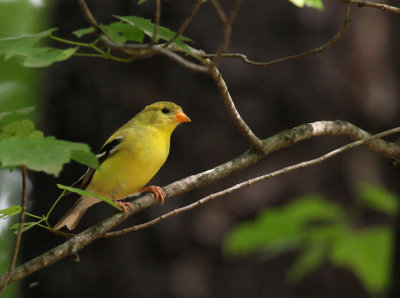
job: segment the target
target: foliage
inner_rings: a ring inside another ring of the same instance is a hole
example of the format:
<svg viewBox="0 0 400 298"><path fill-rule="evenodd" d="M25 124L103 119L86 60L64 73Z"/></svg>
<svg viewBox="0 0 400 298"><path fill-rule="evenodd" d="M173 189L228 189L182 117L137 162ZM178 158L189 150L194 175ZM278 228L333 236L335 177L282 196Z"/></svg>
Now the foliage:
<svg viewBox="0 0 400 298"><path fill-rule="evenodd" d="M300 7L305 7L303 6L314 8L320 10L324 9L323 8L323 5L322 0L288 0L297 6Z"/></svg>
<svg viewBox="0 0 400 298"><path fill-rule="evenodd" d="M94 56L121 61L126 61L122 58L111 55L109 51L104 51L96 46L97 39L91 43L85 43L63 39L52 35L58 29L54 28L35 34L26 34L15 37L0 38L0 55L4 55L5 59L13 57L19 57L23 66L30 67L44 67L60 61L66 60L75 55L84 56ZM145 36L153 39L157 44L160 40L167 41L172 41L172 44L191 56L196 57L185 43L192 40L179 34L165 27L157 25L157 35L153 38L155 28L155 24L148 19L132 16L114 16L120 20L119 22L114 22L108 25L100 25L100 28L106 36L116 43L123 44L130 42L143 43ZM62 49L39 46L38 42L51 38L66 44L75 46ZM81 29L74 31L74 35L79 38L85 35L93 33L94 29L91 27ZM95 54L80 51L90 49L96 52Z"/></svg>
<svg viewBox="0 0 400 298"><path fill-rule="evenodd" d="M45 137L41 131L35 129L35 125L32 121L27 119L15 120L8 123L6 120L8 116L22 115L32 110L28 108L14 111L7 111L1 113L4 122L0 132L0 159L1 167L8 167L25 166L29 169L35 171L41 171L56 176L60 173L63 165L72 159L83 164L93 167L97 167L97 159L93 153L91 153L88 145L84 144L59 140L53 137Z"/></svg>
<svg viewBox="0 0 400 298"><path fill-rule="evenodd" d="M65 49L65 50L47 47L38 47L37 44L40 40L51 35L56 29L50 29L37 34L26 34L16 37L0 38L0 55L4 54L6 60L14 56L21 57L22 59L22 65L29 67L42 67L51 65L52 63L68 59L77 51L77 47Z"/></svg>
<svg viewBox="0 0 400 298"><path fill-rule="evenodd" d="M102 200L108 204L122 211L122 209L116 204L114 200L109 199L100 195L89 192L88 191L72 187L59 184L57 184L57 187L61 189L69 191L75 193L79 194L79 195L87 197L92 196L96 197Z"/></svg>
<svg viewBox="0 0 400 298"><path fill-rule="evenodd" d="M349 210L320 196L311 195L298 198L282 207L269 207L263 210L256 219L242 223L233 229L225 238L223 248L226 255L233 256L244 256L258 252L262 252L274 256L290 250L297 249L301 251L300 255L290 269L287 275L288 281L297 282L316 269L327 259L334 265L348 268L357 276L371 294L382 293L388 285L392 253L393 232L391 228L381 225L356 229L352 225L351 220L356 220ZM363 184L359 187L358 192L359 199L365 202L363 208L371 208L378 212L383 212L392 216L398 208L398 199L390 192L379 186Z"/></svg>

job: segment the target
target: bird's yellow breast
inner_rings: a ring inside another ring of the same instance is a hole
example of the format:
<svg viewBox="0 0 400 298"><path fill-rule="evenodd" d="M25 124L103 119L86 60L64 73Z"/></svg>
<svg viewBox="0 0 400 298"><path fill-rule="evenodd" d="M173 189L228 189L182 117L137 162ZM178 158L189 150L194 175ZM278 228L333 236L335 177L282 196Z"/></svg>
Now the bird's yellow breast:
<svg viewBox="0 0 400 298"><path fill-rule="evenodd" d="M157 173L166 160L169 152L170 138L173 128L170 132L154 127L145 127L126 128L122 133L123 140L116 151L100 165L100 169L95 172L91 182L87 188L87 190L102 195L111 199L118 200L137 193L139 189L146 185L151 178Z"/></svg>

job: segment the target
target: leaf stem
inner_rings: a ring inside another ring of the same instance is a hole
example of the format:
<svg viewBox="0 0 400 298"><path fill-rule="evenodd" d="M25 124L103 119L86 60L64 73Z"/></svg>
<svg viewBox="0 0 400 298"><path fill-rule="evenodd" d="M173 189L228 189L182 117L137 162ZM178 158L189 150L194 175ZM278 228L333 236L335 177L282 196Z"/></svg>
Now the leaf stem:
<svg viewBox="0 0 400 298"><path fill-rule="evenodd" d="M47 221L51 213L60 200L64 195L66 191L65 188L62 192L51 207L47 213L45 219L46 217L46 224L47 222Z"/></svg>
<svg viewBox="0 0 400 298"><path fill-rule="evenodd" d="M85 43L74 41L69 40L52 35L50 35L50 38L54 39L56 41L81 47L89 48L99 53L100 54L84 53L74 53L74 56L80 56L91 57L109 59L119 62L131 62L132 59L126 58L121 58L111 55L109 51L110 49L108 48L107 52L104 51L97 47L96 45L100 39L96 39L94 42L90 43Z"/></svg>
<svg viewBox="0 0 400 298"><path fill-rule="evenodd" d="M37 219L43 220L43 217L38 216L27 212L25 212L26 215Z"/></svg>
<svg viewBox="0 0 400 298"><path fill-rule="evenodd" d="M77 46L92 48L92 45L90 44L74 41L69 40L52 35L49 35L49 37L59 42L65 43Z"/></svg>

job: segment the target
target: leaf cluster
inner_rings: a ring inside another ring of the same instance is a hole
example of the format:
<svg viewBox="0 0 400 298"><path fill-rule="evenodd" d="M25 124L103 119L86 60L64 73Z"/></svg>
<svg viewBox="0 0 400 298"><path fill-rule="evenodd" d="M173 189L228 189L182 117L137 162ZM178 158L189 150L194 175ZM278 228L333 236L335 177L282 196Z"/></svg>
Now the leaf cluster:
<svg viewBox="0 0 400 298"><path fill-rule="evenodd" d="M299 250L300 254L288 272L287 277L290 282L297 282L327 261L336 266L345 267L351 270L359 279L371 294L383 293L389 282L392 253L391 249L393 242L394 233L392 229L384 225L373 226L360 229L353 228L352 222L357 219L351 211L318 195L308 195L296 199L282 207L269 207L263 210L256 219L239 224L225 237L223 249L227 256L245 256L256 253L262 253L267 259L291 250ZM357 206L394 216L399 207L398 198L382 187L364 184L358 188L358 202L363 202Z"/></svg>
<svg viewBox="0 0 400 298"><path fill-rule="evenodd" d="M24 119L12 120L16 116L25 115L33 111L33 107L29 107L13 111L7 111L0 113L0 119L4 125L0 129L0 163L1 167L15 168L14 167L24 166L33 171L42 171L51 175L58 176L64 164L70 162L71 159L88 166L96 168L98 165L96 156L90 151L90 147L86 144L59 140L51 136L45 137L43 132L35 129L35 125L31 120L23 118Z"/></svg>

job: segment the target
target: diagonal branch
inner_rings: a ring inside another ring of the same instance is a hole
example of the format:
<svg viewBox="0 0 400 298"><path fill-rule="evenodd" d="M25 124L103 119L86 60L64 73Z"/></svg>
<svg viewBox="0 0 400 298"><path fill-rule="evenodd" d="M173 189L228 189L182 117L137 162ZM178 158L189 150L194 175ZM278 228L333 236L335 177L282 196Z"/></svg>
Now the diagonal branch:
<svg viewBox="0 0 400 298"><path fill-rule="evenodd" d="M227 21L227 17L225 12L222 7L218 1L219 0L210 0L210 1L214 7L222 22L225 23Z"/></svg>
<svg viewBox="0 0 400 298"><path fill-rule="evenodd" d="M96 34L99 36L102 34L102 31L100 27L90 10L85 1L86 0L78 0L78 2L80 6L84 16L88 22L93 28Z"/></svg>
<svg viewBox="0 0 400 298"><path fill-rule="evenodd" d="M180 208L175 209L172 211L162 215L150 221L117 231L105 233L104 237L111 237L118 236L135 231L150 227L173 216L189 211L193 209L220 197L233 193L233 192L256 183L290 172L310 166L318 164L341 153L364 144L369 141L396 133L400 133L400 127L399 127L375 135L368 138L359 140L346 145L332 151L317 158L286 167L276 171L239 183L233 186L207 196L193 203Z"/></svg>
<svg viewBox="0 0 400 298"><path fill-rule="evenodd" d="M263 141L264 146L262 152L252 149L231 160L212 169L185 178L168 185L163 188L168 198L217 181L241 170L255 163L272 152L287 147L289 147L296 143L313 137L325 135L345 135L355 140L365 139L371 136L370 134L348 122L338 120L336 121L322 121L305 124L284 131ZM10 277L9 282L13 282L21 279L54 263L70 255L75 255L81 249L97 239L104 236L107 232L114 228L127 219L140 211L150 207L158 202L151 193L132 201L132 207L128 208L127 214L119 212L106 219L45 253L15 268ZM395 144L387 142L381 139L365 141L365 145L370 149L382 155L398 161L400 158L400 147ZM0 286L4 285L6 278L6 273L0 276Z"/></svg>
<svg viewBox="0 0 400 298"><path fill-rule="evenodd" d="M258 150L262 150L263 146L262 142L253 132L250 128L245 122L242 118L237 110L229 92L228 88L221 74L218 69L213 62L209 59L205 59L201 62L209 69L210 74L218 88L222 99L229 112L229 113L235 124L238 128L242 134L251 145Z"/></svg>

